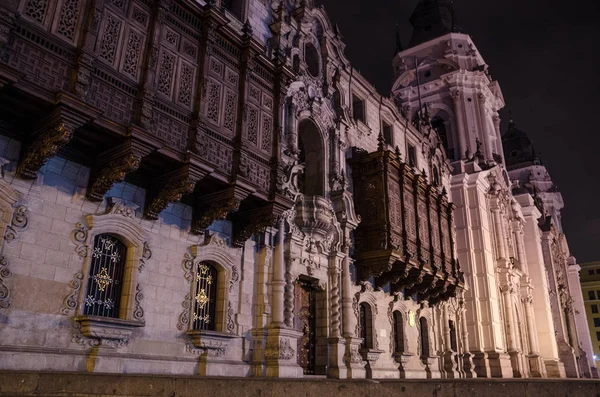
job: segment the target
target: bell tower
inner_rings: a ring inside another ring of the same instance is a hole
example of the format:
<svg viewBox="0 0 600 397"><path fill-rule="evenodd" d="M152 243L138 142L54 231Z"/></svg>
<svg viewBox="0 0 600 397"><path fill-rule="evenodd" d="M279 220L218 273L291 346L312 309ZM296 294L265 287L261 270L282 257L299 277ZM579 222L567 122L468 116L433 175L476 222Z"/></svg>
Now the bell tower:
<svg viewBox="0 0 600 397"><path fill-rule="evenodd" d="M500 123L497 111L505 105L498 82L494 81L488 72L488 67L469 35L464 33L457 25L452 0L421 0L410 17L413 33L408 48L398 52L394 57L393 64L396 79L392 89L393 94L407 116L415 123L425 118L430 121L441 136L443 132L448 158L452 161L476 159L481 167L489 167L503 162Z"/></svg>

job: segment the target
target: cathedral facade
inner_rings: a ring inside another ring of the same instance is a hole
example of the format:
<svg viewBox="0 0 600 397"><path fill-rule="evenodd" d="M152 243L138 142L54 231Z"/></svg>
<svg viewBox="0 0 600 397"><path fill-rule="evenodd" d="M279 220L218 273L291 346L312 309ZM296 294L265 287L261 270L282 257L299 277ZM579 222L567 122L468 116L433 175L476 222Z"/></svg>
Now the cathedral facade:
<svg viewBox="0 0 600 397"><path fill-rule="evenodd" d="M410 19L415 29L408 49L399 44L393 62L395 81L390 95L382 95L348 62L340 31L313 1L219 0L1 0L0 15L0 369L226 376L371 378L597 377L588 331L578 326L577 316L585 316L576 261L570 254L560 221L562 199L526 136L513 122L502 135L498 112L504 105L502 93L470 37L455 26L452 1L421 0Z"/></svg>

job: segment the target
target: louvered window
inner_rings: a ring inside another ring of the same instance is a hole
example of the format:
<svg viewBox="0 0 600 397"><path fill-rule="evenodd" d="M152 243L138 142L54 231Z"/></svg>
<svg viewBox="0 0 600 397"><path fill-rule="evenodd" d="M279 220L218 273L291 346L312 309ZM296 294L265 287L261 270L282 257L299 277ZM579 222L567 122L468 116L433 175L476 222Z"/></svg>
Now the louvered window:
<svg viewBox="0 0 600 397"><path fill-rule="evenodd" d="M196 288L193 303L193 330L216 330L215 313L216 306L218 273L215 267L209 263L203 262L198 264L196 275Z"/></svg>
<svg viewBox="0 0 600 397"><path fill-rule="evenodd" d="M118 317L127 247L117 238L108 234L102 234L95 237L87 290L84 306L84 314L89 315L107 317Z"/></svg>

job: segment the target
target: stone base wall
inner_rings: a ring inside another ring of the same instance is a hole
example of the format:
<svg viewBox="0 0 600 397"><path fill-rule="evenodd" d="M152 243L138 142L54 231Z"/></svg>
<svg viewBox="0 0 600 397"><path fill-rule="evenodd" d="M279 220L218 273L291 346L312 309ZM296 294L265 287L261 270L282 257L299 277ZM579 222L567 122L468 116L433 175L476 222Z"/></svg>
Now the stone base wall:
<svg viewBox="0 0 600 397"><path fill-rule="evenodd" d="M371 395L396 396L474 397L478 396L497 397L592 397L600 394L600 382L591 380L486 380L482 379L464 380L433 380L369 381L342 381L319 379L289 380L182 377L87 374L75 374L0 372L0 396L45 396L49 397L70 396L135 396L158 397L167 396L190 397L201 394L215 397L224 396L300 397L321 395L350 397Z"/></svg>

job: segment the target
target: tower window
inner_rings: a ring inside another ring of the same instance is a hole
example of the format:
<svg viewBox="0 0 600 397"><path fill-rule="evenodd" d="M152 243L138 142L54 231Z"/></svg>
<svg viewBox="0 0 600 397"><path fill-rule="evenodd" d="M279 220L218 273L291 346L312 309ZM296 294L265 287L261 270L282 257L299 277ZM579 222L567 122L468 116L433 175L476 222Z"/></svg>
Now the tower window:
<svg viewBox="0 0 600 397"><path fill-rule="evenodd" d="M389 145L393 145L392 138L392 126L384 121L382 123L382 133L385 143Z"/></svg>
<svg viewBox="0 0 600 397"><path fill-rule="evenodd" d="M592 304L591 307L591 312L594 313L598 313L598 306L596 304Z"/></svg>
<svg viewBox="0 0 600 397"><path fill-rule="evenodd" d="M457 343L457 336L456 329L454 321L450 320L449 321L450 338L451 350L455 352L459 351L458 350Z"/></svg>
<svg viewBox="0 0 600 397"><path fill-rule="evenodd" d="M416 154L416 150L414 146L409 146L408 149L408 157L409 165L414 168L417 167Z"/></svg>
<svg viewBox="0 0 600 397"><path fill-rule="evenodd" d="M193 330L216 330L215 312L216 306L218 279L218 273L214 266L206 262L201 262L197 265L196 280L196 285L193 307Z"/></svg>
<svg viewBox="0 0 600 397"><path fill-rule="evenodd" d="M595 316L593 320L594 322L594 327L600 327L600 318L596 317Z"/></svg>
<svg viewBox="0 0 600 397"><path fill-rule="evenodd" d="M594 275L594 270L592 269L590 270L588 270L588 275Z"/></svg>
<svg viewBox="0 0 600 397"><path fill-rule="evenodd" d="M88 283L87 293L85 298L84 309L84 314L88 315L104 317L111 317L115 318L119 317L119 309L127 247L120 240L109 234L101 234L95 237Z"/></svg>
<svg viewBox="0 0 600 397"><path fill-rule="evenodd" d="M226 9L233 14L240 20L242 20L242 18L243 0L222 0L222 6Z"/></svg>
<svg viewBox="0 0 600 397"><path fill-rule="evenodd" d="M352 96L353 102L353 116L355 120L359 120L364 123L366 122L365 111L365 104L363 100L354 95Z"/></svg>
<svg viewBox="0 0 600 397"><path fill-rule="evenodd" d="M588 296L590 300L594 300L596 299L595 292L593 291L588 291Z"/></svg>

